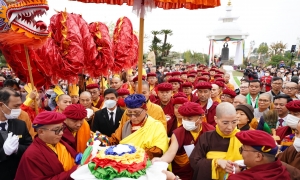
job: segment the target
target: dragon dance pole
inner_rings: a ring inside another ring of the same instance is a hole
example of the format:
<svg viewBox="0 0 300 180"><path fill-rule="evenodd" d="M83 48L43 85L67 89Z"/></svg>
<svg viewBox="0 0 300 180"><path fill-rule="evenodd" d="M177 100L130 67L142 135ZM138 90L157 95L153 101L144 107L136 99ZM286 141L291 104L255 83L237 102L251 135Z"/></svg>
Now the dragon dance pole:
<svg viewBox="0 0 300 180"><path fill-rule="evenodd" d="M28 48L25 44L24 47L25 53L27 64L29 75L31 85L31 89L34 90L34 83L32 74L32 70L29 57L28 50ZM36 99L32 100L34 101L34 104L36 115L38 114L38 104L36 103Z"/></svg>
<svg viewBox="0 0 300 180"><path fill-rule="evenodd" d="M104 82L103 75L102 73L100 78L101 84L101 94L104 98L104 83L103 80Z"/></svg>
<svg viewBox="0 0 300 180"><path fill-rule="evenodd" d="M139 51L138 68L138 93L141 94L142 92L142 80L143 64L143 49L144 27L144 18L140 18L139 33Z"/></svg>

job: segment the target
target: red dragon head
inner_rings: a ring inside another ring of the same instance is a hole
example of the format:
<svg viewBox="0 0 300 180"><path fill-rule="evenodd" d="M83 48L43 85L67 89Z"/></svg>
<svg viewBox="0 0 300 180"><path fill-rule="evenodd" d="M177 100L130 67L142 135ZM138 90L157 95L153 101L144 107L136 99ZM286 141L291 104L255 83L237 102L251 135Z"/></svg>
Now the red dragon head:
<svg viewBox="0 0 300 180"><path fill-rule="evenodd" d="M35 18L44 15L49 8L48 3L47 5L47 0L22 0L15 3L11 3L7 5L8 4L4 0L0 0L0 32L4 32L9 30L11 32L24 35L28 38L33 39L31 38L38 40L47 38L49 34L47 28L46 24L42 21L35 20ZM12 0L6 0L10 2ZM10 30L8 29L10 25ZM6 33L1 33L4 34Z"/></svg>

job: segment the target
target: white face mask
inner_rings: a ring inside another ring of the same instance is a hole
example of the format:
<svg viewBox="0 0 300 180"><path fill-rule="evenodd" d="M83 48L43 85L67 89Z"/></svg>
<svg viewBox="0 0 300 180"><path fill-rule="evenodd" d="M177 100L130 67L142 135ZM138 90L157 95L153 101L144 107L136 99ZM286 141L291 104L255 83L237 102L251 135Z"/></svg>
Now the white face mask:
<svg viewBox="0 0 300 180"><path fill-rule="evenodd" d="M284 71L285 70L281 70L279 71L283 73Z"/></svg>
<svg viewBox="0 0 300 180"><path fill-rule="evenodd" d="M196 129L198 127L194 124L197 122L188 121L186 120L182 120L183 127L188 131L192 131Z"/></svg>
<svg viewBox="0 0 300 180"><path fill-rule="evenodd" d="M299 73L295 72L294 71L294 75L297 75Z"/></svg>
<svg viewBox="0 0 300 180"><path fill-rule="evenodd" d="M68 87L66 85L62 85L62 88L65 89Z"/></svg>
<svg viewBox="0 0 300 180"><path fill-rule="evenodd" d="M287 125L288 126L293 129L296 129L299 121L300 119L300 118L297 117L290 114L289 113L286 117L286 120L285 121Z"/></svg>
<svg viewBox="0 0 300 180"><path fill-rule="evenodd" d="M1 110L6 118L7 119L17 119L19 116L21 112L21 109L11 109L5 105L4 103L4 105L10 110L12 111L10 112L12 113L8 114L5 113Z"/></svg>
<svg viewBox="0 0 300 180"><path fill-rule="evenodd" d="M265 73L265 76L269 76L270 74L269 73Z"/></svg>
<svg viewBox="0 0 300 180"><path fill-rule="evenodd" d="M293 145L297 152L300 152L300 138L296 137L295 138L293 144Z"/></svg>
<svg viewBox="0 0 300 180"><path fill-rule="evenodd" d="M115 107L117 102L114 100L106 100L104 103L106 107L110 109L114 107Z"/></svg>

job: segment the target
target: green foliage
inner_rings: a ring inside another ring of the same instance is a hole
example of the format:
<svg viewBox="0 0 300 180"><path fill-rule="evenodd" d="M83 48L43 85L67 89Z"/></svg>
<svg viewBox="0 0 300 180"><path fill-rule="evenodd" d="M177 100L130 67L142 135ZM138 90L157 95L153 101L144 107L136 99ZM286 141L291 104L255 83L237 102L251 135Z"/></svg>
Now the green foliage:
<svg viewBox="0 0 300 180"><path fill-rule="evenodd" d="M273 55L271 59L272 60L268 62L268 65L277 66L280 64L280 61L284 61L286 65L287 65L291 64L289 63L290 59L288 59L288 58L281 55Z"/></svg>
<svg viewBox="0 0 300 180"><path fill-rule="evenodd" d="M258 50L257 48L257 53L261 53L263 56L263 54L267 54L269 49L268 45L266 44L268 43L264 43L264 42L260 44Z"/></svg>
<svg viewBox="0 0 300 180"><path fill-rule="evenodd" d="M183 55L184 62L187 62L191 64L195 64L199 63L204 64L208 64L209 60L209 56L206 54L195 52L191 52L191 50L188 50L184 52Z"/></svg>

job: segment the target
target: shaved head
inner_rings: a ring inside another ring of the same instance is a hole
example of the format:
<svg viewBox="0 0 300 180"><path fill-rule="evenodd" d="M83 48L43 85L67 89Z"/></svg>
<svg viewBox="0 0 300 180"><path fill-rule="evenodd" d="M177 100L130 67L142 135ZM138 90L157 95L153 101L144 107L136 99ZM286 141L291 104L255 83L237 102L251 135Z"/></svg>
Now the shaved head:
<svg viewBox="0 0 300 180"><path fill-rule="evenodd" d="M92 97L90 92L86 91L85 91L81 93L80 96L80 97L84 96L88 96L90 99Z"/></svg>
<svg viewBox="0 0 300 180"><path fill-rule="evenodd" d="M216 117L218 118L222 118L225 114L225 116L230 115L236 115L236 111L234 106L230 103L226 102L223 102L219 104L216 109Z"/></svg>
<svg viewBox="0 0 300 180"><path fill-rule="evenodd" d="M65 98L67 97L72 98L68 95L66 94L62 94L58 96L58 101L60 101Z"/></svg>

